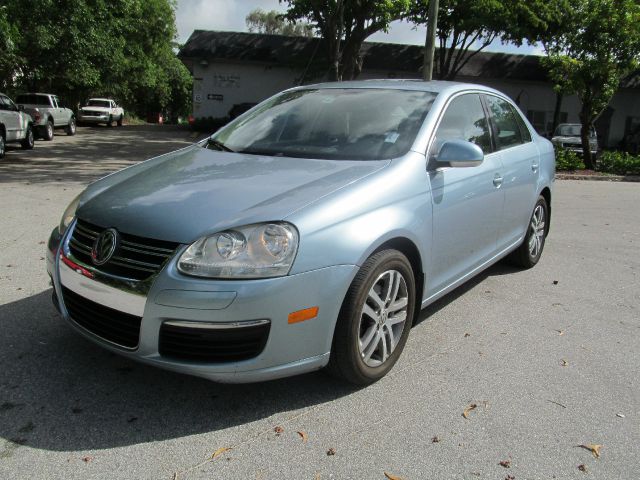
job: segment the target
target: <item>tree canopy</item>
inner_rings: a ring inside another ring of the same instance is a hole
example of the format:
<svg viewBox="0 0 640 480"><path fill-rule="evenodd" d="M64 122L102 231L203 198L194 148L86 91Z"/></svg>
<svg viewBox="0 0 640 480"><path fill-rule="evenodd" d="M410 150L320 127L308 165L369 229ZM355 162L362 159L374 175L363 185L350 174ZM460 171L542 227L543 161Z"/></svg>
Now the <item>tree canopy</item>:
<svg viewBox="0 0 640 480"><path fill-rule="evenodd" d="M285 16L293 22L302 20L310 22L320 35L325 40L327 47L326 55L330 65L330 76L332 80L349 80L357 77L362 70L362 59L360 55L360 49L365 39L379 31L386 31L392 21L402 18L408 10L411 0L286 0L289 7Z"/></svg>
<svg viewBox="0 0 640 480"><path fill-rule="evenodd" d="M59 94L71 107L93 95L112 96L136 113L143 115L149 111L159 111L170 108L177 115L189 111L191 76L174 53L176 36L174 0L0 0L0 46L8 44L12 46L10 63L4 56L0 63L0 83L9 91L47 91Z"/></svg>
<svg viewBox="0 0 640 480"><path fill-rule="evenodd" d="M282 14L274 10L268 11L267 12L259 8L252 11L245 17L245 21L248 31L254 33L273 34L293 36L304 36L309 37L313 36L313 27L309 24L305 22L291 22Z"/></svg>
<svg viewBox="0 0 640 480"><path fill-rule="evenodd" d="M549 69L551 77L559 91L576 94L581 102L582 141L585 167L593 169L594 165L589 146L589 132L594 122L608 105L623 78L639 66L640 56L640 5L637 0L574 0L570 28L566 28L563 33L544 42L549 56L544 62Z"/></svg>

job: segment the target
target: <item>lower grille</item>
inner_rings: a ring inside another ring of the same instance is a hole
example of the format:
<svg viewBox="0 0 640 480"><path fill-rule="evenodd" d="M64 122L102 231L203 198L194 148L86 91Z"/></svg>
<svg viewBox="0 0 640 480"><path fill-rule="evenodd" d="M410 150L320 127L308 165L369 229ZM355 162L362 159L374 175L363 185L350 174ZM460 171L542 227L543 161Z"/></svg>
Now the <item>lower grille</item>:
<svg viewBox="0 0 640 480"><path fill-rule="evenodd" d="M264 349L270 330L270 322L266 321L263 323L249 326L222 328L212 328L181 325L179 321L175 323L167 322L162 325L160 330L159 351L161 355L175 359L202 362L212 362L216 363L246 360L258 356Z"/></svg>
<svg viewBox="0 0 640 480"><path fill-rule="evenodd" d="M87 330L108 341L127 348L136 348L139 342L139 338L141 322L141 317L134 316L99 304L85 298L62 286L62 294L63 302L72 320Z"/></svg>

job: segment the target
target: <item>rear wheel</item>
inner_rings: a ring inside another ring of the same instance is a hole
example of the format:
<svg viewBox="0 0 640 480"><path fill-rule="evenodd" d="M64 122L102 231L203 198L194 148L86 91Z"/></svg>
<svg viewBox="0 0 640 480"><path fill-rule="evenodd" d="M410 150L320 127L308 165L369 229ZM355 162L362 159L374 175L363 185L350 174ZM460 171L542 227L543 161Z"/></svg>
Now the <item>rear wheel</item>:
<svg viewBox="0 0 640 480"><path fill-rule="evenodd" d="M4 158L6 149L5 134L3 130L0 130L0 158Z"/></svg>
<svg viewBox="0 0 640 480"><path fill-rule="evenodd" d="M123 119L124 115L121 115L117 121L117 125L118 127L122 127L123 125Z"/></svg>
<svg viewBox="0 0 640 480"><path fill-rule="evenodd" d="M53 140L54 136L54 126L52 120L48 120L43 130L43 137L46 141L50 141Z"/></svg>
<svg viewBox="0 0 640 480"><path fill-rule="evenodd" d="M537 264L541 256L544 246L548 229L548 206L544 197L540 196L537 201L530 220L525 237L520 247L511 254L510 259L514 264L524 268L531 268Z"/></svg>
<svg viewBox="0 0 640 480"><path fill-rule="evenodd" d="M350 286L337 321L328 368L329 372L353 384L366 385L375 382L389 372L399 357L407 340L413 319L415 304L415 282L412 268L406 257L397 250L384 250L370 257L363 265Z"/></svg>
<svg viewBox="0 0 640 480"><path fill-rule="evenodd" d="M76 134L76 121L74 117L71 117L67 126L65 130L67 134L67 135L72 136Z"/></svg>
<svg viewBox="0 0 640 480"><path fill-rule="evenodd" d="M30 150L34 148L34 135L33 128L30 124L27 128L27 131L25 137L21 142L21 147L24 149Z"/></svg>

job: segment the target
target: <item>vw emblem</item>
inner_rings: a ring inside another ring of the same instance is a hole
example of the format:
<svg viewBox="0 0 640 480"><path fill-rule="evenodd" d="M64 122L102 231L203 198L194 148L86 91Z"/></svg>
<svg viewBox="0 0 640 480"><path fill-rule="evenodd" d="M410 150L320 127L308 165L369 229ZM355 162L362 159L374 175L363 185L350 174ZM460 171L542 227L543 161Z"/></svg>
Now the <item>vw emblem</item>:
<svg viewBox="0 0 640 480"><path fill-rule="evenodd" d="M91 254L92 261L96 265L102 265L109 261L114 253L118 245L118 231L112 228L110 228L100 233L94 242Z"/></svg>

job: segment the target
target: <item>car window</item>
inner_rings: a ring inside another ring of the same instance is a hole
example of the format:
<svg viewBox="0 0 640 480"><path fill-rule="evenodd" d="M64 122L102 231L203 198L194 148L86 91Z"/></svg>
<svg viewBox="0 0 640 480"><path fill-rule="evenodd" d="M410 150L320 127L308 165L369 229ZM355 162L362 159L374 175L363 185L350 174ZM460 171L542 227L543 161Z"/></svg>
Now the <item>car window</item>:
<svg viewBox="0 0 640 480"><path fill-rule="evenodd" d="M435 93L430 92L394 89L366 88L328 88L289 91L272 98L259 106L248 116L232 122L215 134L214 139L237 152L262 155L344 160L377 160L394 158L405 154L411 147L420 128L436 97Z"/></svg>
<svg viewBox="0 0 640 480"><path fill-rule="evenodd" d="M51 97L52 104L54 108L58 108L59 107L59 103L57 97Z"/></svg>
<svg viewBox="0 0 640 480"><path fill-rule="evenodd" d="M522 144L524 143L521 128L518 122L515 111L509 103L495 96L487 95L486 98L488 107L491 114L492 122L496 139L497 149L501 150Z"/></svg>
<svg viewBox="0 0 640 480"><path fill-rule="evenodd" d="M530 131L522 117L522 116L513 106L509 104L509 106L511 109L517 122L521 132L523 141L525 143L531 142L532 140Z"/></svg>
<svg viewBox="0 0 640 480"><path fill-rule="evenodd" d="M0 110L8 110L8 108L7 97L0 95Z"/></svg>
<svg viewBox="0 0 640 480"><path fill-rule="evenodd" d="M490 134L487 119L478 94L464 94L453 99L447 107L436 132L436 139L432 150L432 154L437 154L444 142L448 140L464 140L478 145L486 155L492 151Z"/></svg>
<svg viewBox="0 0 640 480"><path fill-rule="evenodd" d="M90 99L87 103L86 107L87 106L92 106L97 107L110 108L110 102L105 100L100 100Z"/></svg>

